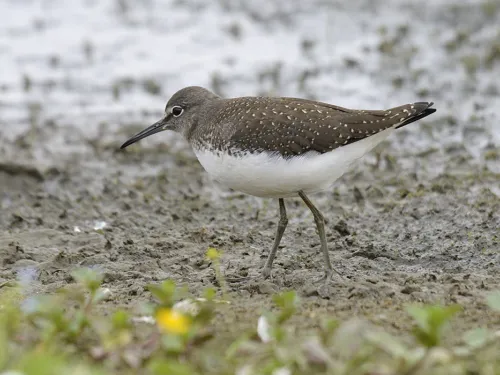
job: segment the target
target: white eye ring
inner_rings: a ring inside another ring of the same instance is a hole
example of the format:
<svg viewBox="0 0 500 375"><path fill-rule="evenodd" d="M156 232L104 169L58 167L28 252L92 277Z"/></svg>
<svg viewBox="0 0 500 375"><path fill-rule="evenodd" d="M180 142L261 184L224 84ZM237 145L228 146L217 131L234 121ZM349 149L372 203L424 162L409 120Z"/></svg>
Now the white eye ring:
<svg viewBox="0 0 500 375"><path fill-rule="evenodd" d="M174 117L178 117L181 116L184 111L184 109L180 106L173 106L171 110L171 112Z"/></svg>

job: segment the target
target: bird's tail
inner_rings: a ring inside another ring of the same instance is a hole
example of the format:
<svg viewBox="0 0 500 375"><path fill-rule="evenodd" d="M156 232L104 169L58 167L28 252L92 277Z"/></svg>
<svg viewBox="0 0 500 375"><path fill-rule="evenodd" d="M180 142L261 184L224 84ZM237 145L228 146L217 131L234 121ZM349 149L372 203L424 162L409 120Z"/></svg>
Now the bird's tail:
<svg viewBox="0 0 500 375"><path fill-rule="evenodd" d="M415 102L417 103L413 103L415 113L407 119L402 123L396 127L396 129L405 126L409 124L425 117L435 112L436 110L435 108L431 108L434 103L432 102Z"/></svg>

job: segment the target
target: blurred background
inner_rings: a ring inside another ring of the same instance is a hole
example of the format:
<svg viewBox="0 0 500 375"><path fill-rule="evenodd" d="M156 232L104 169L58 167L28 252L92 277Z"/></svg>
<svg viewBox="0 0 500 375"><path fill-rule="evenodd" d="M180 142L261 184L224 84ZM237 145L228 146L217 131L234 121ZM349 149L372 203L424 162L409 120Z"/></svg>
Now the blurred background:
<svg viewBox="0 0 500 375"><path fill-rule="evenodd" d="M224 96L260 95L301 96L358 108L383 108L417 100L435 101L438 114L448 122L458 123L459 127L445 133L442 125L433 131L438 142L461 141L476 156L489 144L499 145L498 109L500 104L500 28L498 0L456 1L438 0L430 2L403 0L306 1L228 0L207 1L199 0L105 0L3 0L0 5L2 20L0 27L0 135L4 141L15 139L31 128L49 126L66 128L43 142L50 152L72 152L83 147L79 137L90 138L100 131L103 137L113 134L117 127L132 123L148 124L160 115L170 95L186 85L202 85ZM417 148L419 136L415 136L410 145ZM145 142L159 142L156 137ZM59 139L64 134L72 139Z"/></svg>
<svg viewBox="0 0 500 375"><path fill-rule="evenodd" d="M185 85L201 85L223 96L263 95L300 96L360 109L381 109L416 101L434 101L438 113L395 133L336 184L336 189L313 198L330 219L329 240L336 264L353 275L352 288L359 288L355 278L378 278L382 270L402 271L388 281L397 290L405 273L488 271L488 265L498 264L498 213L500 190L500 0L347 0L169 0L0 0L0 254L4 262L0 279L12 278L16 269L34 267L41 283L53 287L67 281L70 270L80 264L101 266L126 300L137 282L137 295L145 282L172 277L182 280L193 277L192 286L210 276L210 270L201 266L207 245L230 251L223 257L228 273L257 272L275 235L276 207L254 198L231 193L210 181L180 135L163 132L121 152L117 149L127 138L159 119L170 96ZM276 282L303 284L321 270L321 257L315 253L317 236L306 207L290 204L291 228L278 259ZM336 302L351 295L345 290L336 289Z"/></svg>

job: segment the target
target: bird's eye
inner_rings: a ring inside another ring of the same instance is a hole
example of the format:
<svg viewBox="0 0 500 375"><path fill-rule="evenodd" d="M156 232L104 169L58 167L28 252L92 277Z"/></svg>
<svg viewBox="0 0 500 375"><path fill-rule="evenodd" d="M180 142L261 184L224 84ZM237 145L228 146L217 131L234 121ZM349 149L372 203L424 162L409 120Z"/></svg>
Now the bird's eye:
<svg viewBox="0 0 500 375"><path fill-rule="evenodd" d="M184 109L182 107L178 106L173 106L171 112L172 113L174 117L178 117L183 113Z"/></svg>

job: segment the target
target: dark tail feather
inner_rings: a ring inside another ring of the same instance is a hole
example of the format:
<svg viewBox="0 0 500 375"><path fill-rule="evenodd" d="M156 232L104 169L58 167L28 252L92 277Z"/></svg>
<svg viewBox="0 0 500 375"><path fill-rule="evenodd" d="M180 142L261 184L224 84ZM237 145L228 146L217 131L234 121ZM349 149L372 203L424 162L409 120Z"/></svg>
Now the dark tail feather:
<svg viewBox="0 0 500 375"><path fill-rule="evenodd" d="M431 102L418 102L413 104L415 107L416 111L415 115L409 118L404 122L396 128L396 129L400 128L425 117L437 111L436 110L435 108L429 108L435 103Z"/></svg>

